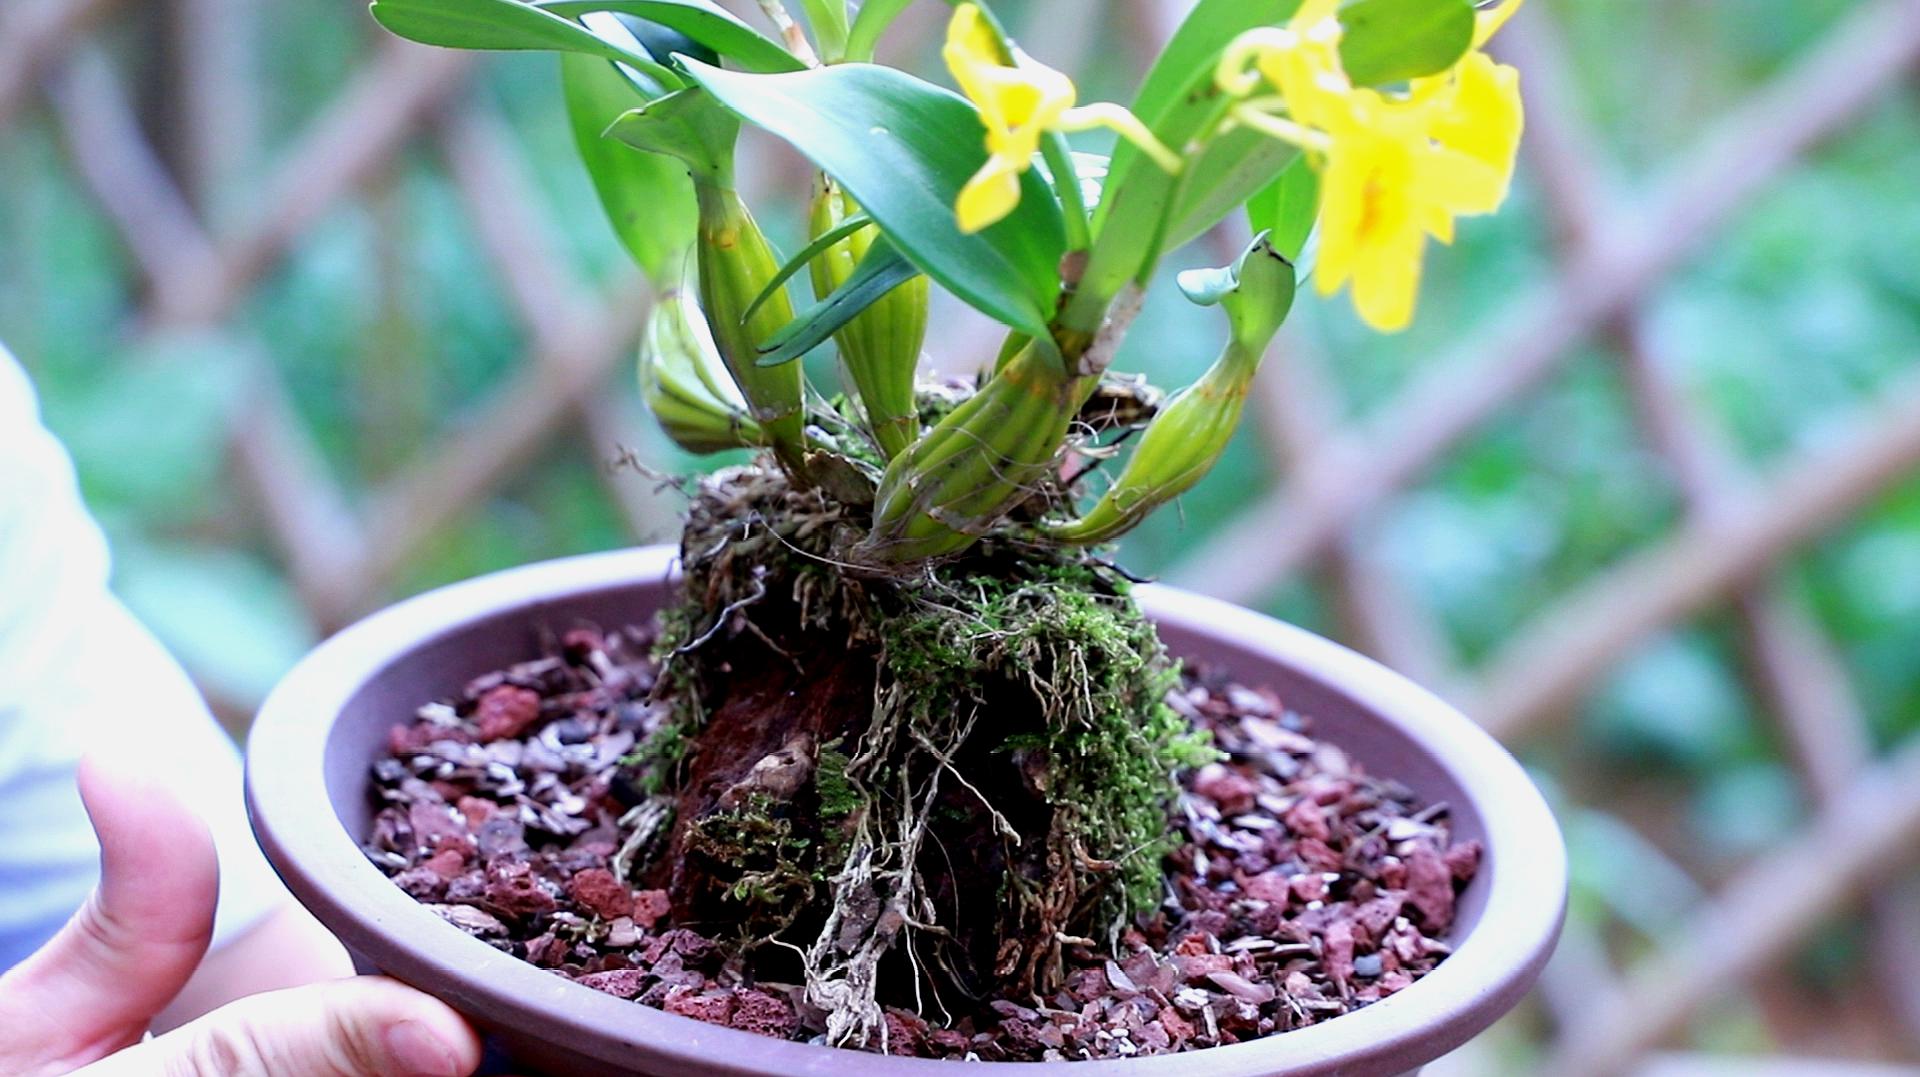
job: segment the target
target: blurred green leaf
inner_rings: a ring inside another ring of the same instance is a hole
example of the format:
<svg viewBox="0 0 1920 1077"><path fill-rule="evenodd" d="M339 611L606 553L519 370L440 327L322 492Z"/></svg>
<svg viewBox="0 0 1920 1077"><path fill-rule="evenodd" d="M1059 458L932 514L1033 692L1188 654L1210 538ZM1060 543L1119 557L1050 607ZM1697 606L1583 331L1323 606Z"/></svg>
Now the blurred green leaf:
<svg viewBox="0 0 1920 1077"><path fill-rule="evenodd" d="M624 63L659 83L663 89L675 89L682 83L671 71L635 50L608 42L582 26L533 5L512 0L373 0L369 11L380 24L398 36L424 44L461 49L519 51L523 50L573 52Z"/></svg>
<svg viewBox="0 0 1920 1077"><path fill-rule="evenodd" d="M846 0L800 0L817 49L822 59L832 63L841 59L845 52L850 30Z"/></svg>
<svg viewBox="0 0 1920 1077"><path fill-rule="evenodd" d="M1255 147L1252 139L1229 137L1233 143L1206 165L1207 175L1192 161L1180 177L1168 174L1129 142L1122 141L1114 151L1102 199L1092 218L1096 244L1083 287L1097 295L1112 295L1161 253L1179 244L1170 242L1173 233L1191 237L1211 213L1225 214L1215 200L1246 180L1237 167L1249 158L1275 153L1271 147ZM1221 113L1225 105L1214 86L1215 67L1226 44L1245 30L1284 21L1297 7L1300 0L1199 0L1148 73L1132 111L1166 146L1184 147ZM1272 162L1272 171L1252 182L1240 197L1259 189L1286 163L1282 158ZM1169 204L1183 198L1174 220L1163 230ZM1233 179L1216 178L1209 171L1232 165ZM1196 188L1192 200L1179 195L1187 184Z"/></svg>
<svg viewBox="0 0 1920 1077"><path fill-rule="evenodd" d="M1354 0L1341 8L1338 17L1342 30L1339 48L1341 63L1350 80L1357 86L1377 86L1434 74L1454 64L1471 46L1476 21L1471 0Z"/></svg>
<svg viewBox="0 0 1920 1077"><path fill-rule="evenodd" d="M730 181L738 123L731 113L719 107L712 96L696 85L662 97L620 115L604 133L609 137L637 149L678 159L702 175L723 186Z"/></svg>
<svg viewBox="0 0 1920 1077"><path fill-rule="evenodd" d="M684 164L670 157L643 152L606 136L607 129L625 112L645 103L645 99L611 64L586 55L561 56L562 86L577 148L616 235L657 289L677 283L696 233L696 210L692 186Z"/></svg>
<svg viewBox="0 0 1920 1077"><path fill-rule="evenodd" d="M1297 262L1317 219L1319 198L1318 173L1306 159L1300 158L1284 170L1277 179L1248 203L1250 226L1256 231L1269 231L1274 248L1291 261Z"/></svg>
<svg viewBox="0 0 1920 1077"><path fill-rule="evenodd" d="M1302 160L1297 148L1244 126L1212 141L1198 159L1188 164L1186 181L1179 187L1180 197L1164 246L1173 250L1197 238L1237 210Z"/></svg>
<svg viewBox="0 0 1920 1077"><path fill-rule="evenodd" d="M782 45L709 0L544 0L537 6L556 15L575 16L597 12L613 12L627 15L673 29L751 71L786 72L803 70L806 66ZM663 63L668 57L658 56Z"/></svg>
<svg viewBox="0 0 1920 1077"><path fill-rule="evenodd" d="M1058 265L1066 246L1059 204L1042 179L1031 170L1023 177L1021 205L1007 219L975 235L962 234L954 217L954 203L961 189L986 161L984 130L973 107L957 95L892 69L865 64L848 64L794 75L750 75L689 63L689 74L741 116L787 140L839 183L917 267L961 299L1011 327L1042 337L1060 292Z"/></svg>
<svg viewBox="0 0 1920 1077"><path fill-rule="evenodd" d="M199 681L223 699L242 704L257 703L295 662L318 642L318 636L292 588L267 564L236 551L168 546L144 546L122 541L116 551L115 587L128 606Z"/></svg>
<svg viewBox="0 0 1920 1077"><path fill-rule="evenodd" d="M878 43L885 32L913 0L866 0L861 4L850 29L845 56L849 61L863 62L872 60Z"/></svg>

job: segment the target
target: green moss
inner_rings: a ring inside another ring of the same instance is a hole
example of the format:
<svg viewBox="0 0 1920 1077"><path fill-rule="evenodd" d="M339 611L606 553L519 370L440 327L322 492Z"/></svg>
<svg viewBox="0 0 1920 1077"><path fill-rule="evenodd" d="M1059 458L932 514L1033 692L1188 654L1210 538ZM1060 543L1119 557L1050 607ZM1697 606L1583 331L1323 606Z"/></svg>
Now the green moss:
<svg viewBox="0 0 1920 1077"><path fill-rule="evenodd" d="M849 757L843 752L844 740L837 740L820 748L816 764L814 782L822 816L829 820L845 819L864 805L865 799L854 786L848 775Z"/></svg>
<svg viewBox="0 0 1920 1077"><path fill-rule="evenodd" d="M1162 886L1161 858L1171 840L1167 820L1178 770L1214 757L1204 741L1163 702L1179 675L1125 584L1094 565L1044 561L1016 574L963 576L937 583L880 624L884 671L901 685L909 723L933 722L965 703L1001 707L1026 694L1045 727L1007 733L998 751L1046 752L1046 799L1057 814L1054 842L1097 862L1113 863L1120 885L1104 902L1115 918L1158 903Z"/></svg>
<svg viewBox="0 0 1920 1077"><path fill-rule="evenodd" d="M742 808L712 813L691 823L687 848L737 872L726 892L728 898L747 907L749 916L785 921L811 897L816 880L807 856L810 841L795 834L793 821L777 813L776 807L764 794L754 794Z"/></svg>

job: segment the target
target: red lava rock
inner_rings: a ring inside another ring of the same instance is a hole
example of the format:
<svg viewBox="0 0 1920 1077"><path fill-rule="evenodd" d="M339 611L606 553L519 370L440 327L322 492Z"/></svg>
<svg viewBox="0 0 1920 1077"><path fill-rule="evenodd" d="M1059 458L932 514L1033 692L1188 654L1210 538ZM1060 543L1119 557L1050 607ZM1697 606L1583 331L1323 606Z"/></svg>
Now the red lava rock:
<svg viewBox="0 0 1920 1077"><path fill-rule="evenodd" d="M747 988L738 991L735 996L735 1005L727 1023L733 1028L783 1039L792 1037L801 1024L792 1002L788 999L759 989Z"/></svg>
<svg viewBox="0 0 1920 1077"><path fill-rule="evenodd" d="M424 866L407 869L392 877L394 884L416 900L424 902L439 902L444 900L448 889L448 879Z"/></svg>
<svg viewBox="0 0 1920 1077"><path fill-rule="evenodd" d="M1325 842L1333 836L1321 805L1311 798L1302 798L1284 814L1282 821L1297 837Z"/></svg>
<svg viewBox="0 0 1920 1077"><path fill-rule="evenodd" d="M388 750L390 755L398 757L414 754L425 747L433 738L433 727L423 724L398 724L390 729L388 740Z"/></svg>
<svg viewBox="0 0 1920 1077"><path fill-rule="evenodd" d="M1354 934L1352 924L1345 920L1339 920L1329 925L1323 937L1322 960L1331 979L1344 991L1354 975Z"/></svg>
<svg viewBox="0 0 1920 1077"><path fill-rule="evenodd" d="M1186 955L1191 956L1211 953L1212 949L1205 935L1194 933L1182 937L1172 951L1174 955Z"/></svg>
<svg viewBox="0 0 1920 1077"><path fill-rule="evenodd" d="M1174 955L1172 961L1181 978L1189 981L1200 980L1214 973L1231 971L1233 964L1232 958L1224 954L1203 953L1190 955Z"/></svg>
<svg viewBox="0 0 1920 1077"><path fill-rule="evenodd" d="M517 917L529 917L551 912L558 906L554 896L547 892L525 863L505 864L489 872L484 898L488 904Z"/></svg>
<svg viewBox="0 0 1920 1077"><path fill-rule="evenodd" d="M457 848L443 848L422 863L422 867L432 872L444 880L451 881L464 873L466 860L464 850Z"/></svg>
<svg viewBox="0 0 1920 1077"><path fill-rule="evenodd" d="M677 987L669 992L663 1002L662 1008L667 1012L713 1024L724 1025L728 1023L733 1011L736 996L734 992L722 989L701 991L685 987Z"/></svg>
<svg viewBox="0 0 1920 1077"><path fill-rule="evenodd" d="M641 993L648 975L634 968L587 974L577 977L576 982L622 999L633 999Z"/></svg>
<svg viewBox="0 0 1920 1077"><path fill-rule="evenodd" d="M1480 841L1473 840L1452 845L1444 855L1444 859L1454 878L1462 882L1468 881L1477 873L1483 852L1483 847Z"/></svg>
<svg viewBox="0 0 1920 1077"><path fill-rule="evenodd" d="M884 1014L887 1037L887 1053L896 1056L911 1056L921 1054L928 1023L916 1015L890 1008Z"/></svg>
<svg viewBox="0 0 1920 1077"><path fill-rule="evenodd" d="M533 691L515 686L503 684L488 691L479 700L474 713L480 742L489 743L505 738L521 736L538 718L540 709L540 697Z"/></svg>
<svg viewBox="0 0 1920 1077"><path fill-rule="evenodd" d="M1156 1020L1166 1032L1174 1044L1180 1045L1191 1039L1195 1031L1194 1026L1179 1014L1171 1007L1164 1007L1158 1015Z"/></svg>
<svg viewBox="0 0 1920 1077"><path fill-rule="evenodd" d="M1342 867L1343 860L1339 853L1335 851L1324 841L1312 838L1305 838L1296 843L1296 855L1309 870L1319 872L1336 872Z"/></svg>
<svg viewBox="0 0 1920 1077"><path fill-rule="evenodd" d="M1277 871L1267 871L1246 879L1242 884L1242 889L1248 898L1284 905L1288 902L1293 891L1289 879L1284 873Z"/></svg>
<svg viewBox="0 0 1920 1077"><path fill-rule="evenodd" d="M470 828L476 829L500 812L499 805L490 800L471 796L462 796L457 799L456 808L467 820Z"/></svg>
<svg viewBox="0 0 1920 1077"><path fill-rule="evenodd" d="M438 849L444 842L466 842L468 834L464 819L447 804L439 802L421 801L413 804L408 811L408 820L418 846L424 849Z"/></svg>
<svg viewBox="0 0 1920 1077"><path fill-rule="evenodd" d="M1328 895L1328 885L1324 874L1314 873L1303 873L1291 877L1288 884L1292 893L1301 903L1324 901Z"/></svg>
<svg viewBox="0 0 1920 1077"><path fill-rule="evenodd" d="M538 937L527 944L526 961L542 967L552 967L561 963L570 947L568 943L549 933Z"/></svg>
<svg viewBox="0 0 1920 1077"><path fill-rule="evenodd" d="M651 931L670 911L670 900L667 891L660 889L638 891L635 895L631 915L636 924L642 928Z"/></svg>
<svg viewBox="0 0 1920 1077"><path fill-rule="evenodd" d="M605 868L591 868L574 873L568 884L568 893L578 903L604 919L613 919L631 914L636 906L633 892Z"/></svg>
<svg viewBox="0 0 1920 1077"><path fill-rule="evenodd" d="M1368 940L1377 942L1400 914L1403 902L1403 894L1390 891L1358 907L1354 914L1355 926Z"/></svg>
<svg viewBox="0 0 1920 1077"><path fill-rule="evenodd" d="M604 645L601 633L589 628L578 628L567 631L561 638L561 645L563 653L568 660L576 663L585 662L588 656L603 649Z"/></svg>
<svg viewBox="0 0 1920 1077"><path fill-rule="evenodd" d="M1223 814L1229 816L1243 814L1254 807L1258 788L1254 782L1243 775L1218 763L1210 763L1201 768L1193 783L1194 792L1214 802Z"/></svg>
<svg viewBox="0 0 1920 1077"><path fill-rule="evenodd" d="M1407 901L1420 915L1429 931L1443 931L1451 924L1454 908L1453 874L1443 859L1429 846L1420 843L1405 858L1407 873Z"/></svg>

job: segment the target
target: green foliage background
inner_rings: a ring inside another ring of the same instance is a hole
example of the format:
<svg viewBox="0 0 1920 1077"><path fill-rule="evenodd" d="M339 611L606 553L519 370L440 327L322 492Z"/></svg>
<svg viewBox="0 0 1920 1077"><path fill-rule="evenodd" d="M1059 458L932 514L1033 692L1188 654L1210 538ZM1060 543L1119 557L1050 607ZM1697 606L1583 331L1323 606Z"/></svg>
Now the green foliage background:
<svg viewBox="0 0 1920 1077"><path fill-rule="evenodd" d="M243 714L317 636L230 470L226 434L257 363L277 366L336 478L358 497L449 430L524 363L528 341L493 277L439 156L421 145L306 234L239 312L236 333L131 346L144 291L129 257L76 177L47 111L32 108L0 137L0 335L28 366L117 550L117 584L230 714ZM1657 290L1644 315L1672 374L1759 467L1820 439L1920 357L1920 100L1908 88L1891 94L1767 191ZM1711 881L1806 817L1807 805L1740 671L1728 626L1712 615L1642 647L1585 706L1574 733L1526 757L1560 804L1576 860L1576 911L1630 955L1673 919L1699 879ZM1482 430L1380 516L1364 541L1439 619L1462 664L1470 664L1580 581L1668 532L1680 514L1671 480L1634 424L1614 354L1590 343L1546 389ZM1570 75L1612 165L1603 182L1629 205L1717 118L1786 65L1853 5L1842 1L1534 0L1564 27L1576 66ZM1464 222L1457 245L1432 252L1420 316L1411 332L1383 339L1361 327L1341 299L1301 299L1293 326L1323 352L1350 412L1364 415L1551 269L1550 228L1526 169L1503 215ZM1920 731L1920 482L1908 481L1792 563L1785 577L1839 642L1881 748ZM404 567L395 595L511 564L633 542L598 475L614 448L558 440L535 466L489 496ZM354 3L278 0L253 8L260 147L215 199L218 217L245 212L266 169L370 56L381 35ZM464 94L507 115L572 260L596 282L614 279L623 261L573 153L551 58L507 55L488 62ZM1278 480L1270 439L1248 428L1209 481L1129 538L1122 560L1146 574L1165 566ZM1030 51L1048 60L1078 55L1085 99L1124 97L1140 65L1129 22L1099 3L1066 4L1093 19L1030 18L1043 2L1000 2ZM1118 368L1142 370L1168 388L1194 378L1213 354L1220 328L1167 287L1156 294ZM1846 990L1864 945L1849 927L1835 927L1792 970L1804 991ZM786 210L761 214L790 250L803 212L804 175L790 157L760 154ZM639 415L629 380L608 388L641 456L662 469L687 469ZM1267 596L1270 611L1332 631L1330 605L1309 579ZM1702 1042L1752 1048L1774 1042L1750 1011L1733 1006L1701 1029ZM155 78L139 15L103 36L136 86Z"/></svg>

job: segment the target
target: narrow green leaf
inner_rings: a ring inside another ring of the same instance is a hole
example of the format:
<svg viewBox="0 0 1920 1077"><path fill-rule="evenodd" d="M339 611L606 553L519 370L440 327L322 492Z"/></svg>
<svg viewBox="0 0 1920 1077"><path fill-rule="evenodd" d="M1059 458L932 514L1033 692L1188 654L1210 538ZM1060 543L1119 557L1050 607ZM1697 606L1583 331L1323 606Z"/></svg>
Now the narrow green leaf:
<svg viewBox="0 0 1920 1077"><path fill-rule="evenodd" d="M671 158L641 152L603 136L607 128L620 115L646 100L611 64L582 54L561 56L562 84L573 134L582 159L616 235L655 286L662 289L677 283L696 232L695 200L685 165Z"/></svg>
<svg viewBox="0 0 1920 1077"><path fill-rule="evenodd" d="M1173 250L1205 233L1268 185L1300 158L1297 148L1244 126L1215 139L1197 159L1189 164L1187 182L1180 187L1178 204L1161 249Z"/></svg>
<svg viewBox="0 0 1920 1077"><path fill-rule="evenodd" d="M830 295L800 314L789 324L760 346L763 356L756 363L763 367L777 366L805 355L890 292L918 275L918 271L883 234L878 237L844 283Z"/></svg>
<svg viewBox="0 0 1920 1077"><path fill-rule="evenodd" d="M400 37L428 45L464 49L517 51L521 50L575 52L627 64L669 90L685 85L678 76L642 53L612 43L572 21L518 0L374 0L369 12L383 26Z"/></svg>
<svg viewBox="0 0 1920 1077"><path fill-rule="evenodd" d="M1302 157L1288 167L1270 186L1248 202L1249 220L1254 231L1269 231L1271 244L1284 258L1297 263L1316 222L1319 206L1319 173Z"/></svg>
<svg viewBox="0 0 1920 1077"><path fill-rule="evenodd" d="M879 40L899 15L911 4L914 0L865 0L854 19L849 34L846 49L846 60L864 63L873 59Z"/></svg>
<svg viewBox="0 0 1920 1077"><path fill-rule="evenodd" d="M738 132L738 120L697 85L654 100L619 115L606 130L605 135L640 150L677 158L705 178L723 186L730 182L734 148Z"/></svg>
<svg viewBox="0 0 1920 1077"><path fill-rule="evenodd" d="M847 0L801 0L801 6L813 35L816 48L822 59L830 63L843 59L849 33Z"/></svg>
<svg viewBox="0 0 1920 1077"><path fill-rule="evenodd" d="M783 72L803 70L806 65L777 42L710 0L543 0L537 6L554 14L572 17L595 12L616 12L672 29L750 71Z"/></svg>
<svg viewBox="0 0 1920 1077"><path fill-rule="evenodd" d="M873 223L870 217L864 214L855 214L821 235L786 262L762 292L749 305L742 318L751 319L758 309L795 275L806 267L817 257L836 244Z"/></svg>
<svg viewBox="0 0 1920 1077"><path fill-rule="evenodd" d="M797 74L754 75L688 62L688 74L745 119L787 140L842 186L919 269L967 303L1012 327L1042 338L1060 292L1058 265L1066 246L1059 202L1040 175L1031 170L1022 178L1022 202L1009 218L975 235L960 232L952 208L961 189L986 161L985 130L973 106L958 95L898 71L868 64L844 64Z"/></svg>
<svg viewBox="0 0 1920 1077"><path fill-rule="evenodd" d="M1192 9L1150 71L1132 109L1163 143L1179 152L1224 112L1225 104L1213 83L1214 69L1225 46L1246 29L1285 22L1301 0L1201 0ZM1168 245L1169 232L1177 222L1166 218L1182 186L1209 182L1192 162L1180 177L1167 174L1129 142L1116 146L1102 200L1094 216L1095 249L1081 288L1084 295L1109 298L1153 262Z"/></svg>
<svg viewBox="0 0 1920 1077"><path fill-rule="evenodd" d="M1355 85L1376 86L1434 74L1454 64L1471 46L1476 21L1471 0L1354 0L1341 8L1338 18L1343 30L1339 46L1342 67Z"/></svg>

